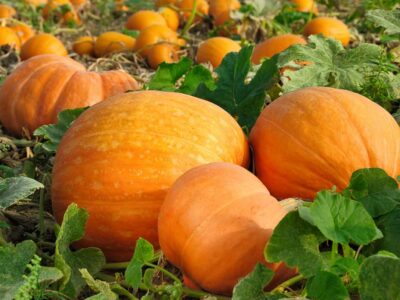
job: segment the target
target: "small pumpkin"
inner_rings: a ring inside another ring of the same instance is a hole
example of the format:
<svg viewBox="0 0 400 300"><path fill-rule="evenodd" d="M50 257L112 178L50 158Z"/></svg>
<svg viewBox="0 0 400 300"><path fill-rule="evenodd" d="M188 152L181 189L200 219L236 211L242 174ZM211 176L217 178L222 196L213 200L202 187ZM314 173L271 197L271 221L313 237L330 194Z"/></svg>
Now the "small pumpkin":
<svg viewBox="0 0 400 300"><path fill-rule="evenodd" d="M176 31L179 27L179 16L178 12L171 8L167 7L161 7L159 10L159 14L164 18L167 24L167 25L171 30Z"/></svg>
<svg viewBox="0 0 400 300"><path fill-rule="evenodd" d="M336 39L341 42L344 46L348 46L350 39L350 32L346 24L340 20L336 18L328 17L317 17L306 24L304 31L304 35L308 36L313 35L321 34L326 37Z"/></svg>
<svg viewBox="0 0 400 300"><path fill-rule="evenodd" d="M17 12L16 11L13 7L5 4L0 4L0 19L5 18L5 19L12 18L16 15Z"/></svg>
<svg viewBox="0 0 400 300"><path fill-rule="evenodd" d="M73 43L73 51L78 54L82 56L85 55L94 56L95 52L94 50L95 48L96 38L91 36L83 36L79 38Z"/></svg>
<svg viewBox="0 0 400 300"><path fill-rule="evenodd" d="M90 215L83 240L78 243L79 247L95 246L101 248L109 261L125 261L130 259L136 240L141 236L158 248L157 220L160 207L169 188L180 175L193 167L210 162L223 161L244 165L248 165L249 151L245 136L237 122L224 110L210 102L184 94L155 91L139 91L116 96L94 106L82 114L65 134L58 149L53 170L52 191L52 207L57 220L61 221L67 206L73 202L88 210Z"/></svg>
<svg viewBox="0 0 400 300"><path fill-rule="evenodd" d="M42 125L56 122L58 113L65 109L89 106L101 101L110 96L138 88L137 82L125 72L119 71L111 71L102 73L88 72L83 65L69 58L55 55L40 55L27 60L11 73L0 88L0 122L10 132L17 135L21 134L23 126L31 132Z"/></svg>
<svg viewBox="0 0 400 300"><path fill-rule="evenodd" d="M50 34L45 33L41 33L34 36L27 40L22 46L20 56L22 60L26 60L34 56L45 54L55 54L61 56L66 56L68 53L65 47L61 41L54 36Z"/></svg>
<svg viewBox="0 0 400 300"><path fill-rule="evenodd" d="M11 29L11 28L0 26L0 46L7 45L8 45L17 50L21 49L20 48L20 43L21 45L20 39L14 30Z"/></svg>
<svg viewBox="0 0 400 300"><path fill-rule="evenodd" d="M55 18L63 23L69 23L71 22L78 25L81 24L81 21L71 2L68 0L48 0L47 4L43 7L42 14L45 19L51 18ZM60 7L63 7L61 6L67 7L68 11L64 13L61 12Z"/></svg>
<svg viewBox="0 0 400 300"><path fill-rule="evenodd" d="M231 20L230 14L231 12L232 11L240 9L241 5L239 1L237 0L211 0L210 3L209 13L214 19L214 23L218 26L222 25L230 20Z"/></svg>
<svg viewBox="0 0 400 300"><path fill-rule="evenodd" d="M21 44L23 44L29 39L35 35L35 31L28 25L23 23L19 23L9 27L15 31L19 38L20 38Z"/></svg>
<svg viewBox="0 0 400 300"><path fill-rule="evenodd" d="M252 57L252 62L255 64L259 64L263 58L269 58L285 50L291 46L297 44L307 44L306 40L302 37L297 35L291 34L284 34L282 35L276 36L266 40L258 44L254 49Z"/></svg>
<svg viewBox="0 0 400 300"><path fill-rule="evenodd" d="M291 0L292 3L295 4L296 8L297 11L304 12L311 12L315 14L319 13L318 12L318 8L314 0Z"/></svg>
<svg viewBox="0 0 400 300"><path fill-rule="evenodd" d="M186 22L189 18L193 9L194 5L194 0L179 0L181 1L177 3L178 8L182 11L183 18ZM209 13L209 5L207 1L205 0L197 0L196 12L196 16L195 20L198 21L202 20L202 17L208 15Z"/></svg>
<svg viewBox="0 0 400 300"><path fill-rule="evenodd" d="M106 32L99 35L96 41L94 49L96 56L101 57L113 53L128 51L133 51L136 41L133 37L118 32L110 31L112 32Z"/></svg>
<svg viewBox="0 0 400 300"><path fill-rule="evenodd" d="M256 174L267 187L272 194L279 199L292 197L298 197L304 199L313 199L318 191L336 186L339 192L347 186L352 173L358 169L376 167L384 169L390 176L397 177L400 173L400 128L392 116L385 110L377 104L358 94L345 90L323 87L313 87L298 90L284 95L275 100L263 110L251 132L250 139L254 152Z"/></svg>
<svg viewBox="0 0 400 300"><path fill-rule="evenodd" d="M231 52L239 52L241 48L238 42L237 42L225 37L213 37L201 43L198 49L196 56L196 61L199 63L205 63L209 62L215 68L219 66L226 55Z"/></svg>
<svg viewBox="0 0 400 300"><path fill-rule="evenodd" d="M142 30L136 40L135 49L138 53L144 57L147 57L151 47L152 47L156 44L164 42L178 45L178 37L177 33L166 26L158 25L153 25Z"/></svg>
<svg viewBox="0 0 400 300"><path fill-rule="evenodd" d="M47 2L47 0L24 0L24 4L25 3L29 5L31 5L35 7L42 5L45 5Z"/></svg>
<svg viewBox="0 0 400 300"><path fill-rule="evenodd" d="M155 3L156 7L158 8L170 5L176 5L179 0L156 0Z"/></svg>
<svg viewBox="0 0 400 300"><path fill-rule="evenodd" d="M162 43L152 46L147 56L147 60L152 69L157 69L160 64L164 62L169 63L171 63L179 61L179 56L177 52L177 46L166 43Z"/></svg>
<svg viewBox="0 0 400 300"><path fill-rule="evenodd" d="M126 28L130 30L136 30L140 31L150 26L155 25L160 25L167 26L167 23L163 16L158 13L154 11L148 10L141 10L131 15L128 19L125 25Z"/></svg>
<svg viewBox="0 0 400 300"><path fill-rule="evenodd" d="M168 261L176 266L190 279L189 284L217 294L231 295L233 288L240 278L245 276L252 271L257 263L264 263L276 273L272 286L294 275L294 272L285 267L282 263L274 264L266 263L264 257L264 248L272 234L273 230L286 214L285 210L258 179L246 169L230 163L217 162L193 168L179 177L168 192L160 211L158 225L160 246Z"/></svg>

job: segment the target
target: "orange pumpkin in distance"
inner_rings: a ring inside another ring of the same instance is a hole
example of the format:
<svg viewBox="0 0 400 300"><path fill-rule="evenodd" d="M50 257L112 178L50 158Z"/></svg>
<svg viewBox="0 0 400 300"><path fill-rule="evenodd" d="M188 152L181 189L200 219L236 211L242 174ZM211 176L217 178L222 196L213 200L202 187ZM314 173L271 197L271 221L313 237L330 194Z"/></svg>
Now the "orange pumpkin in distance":
<svg viewBox="0 0 400 300"><path fill-rule="evenodd" d="M171 30L176 31L179 27L179 16L178 12L171 8L167 7L161 7L159 10L159 14L164 18L167 24L167 25Z"/></svg>
<svg viewBox="0 0 400 300"><path fill-rule="evenodd" d="M179 0L181 1L177 3L177 5L180 9L182 12L183 18L186 22L188 20L190 16L193 9L194 4L194 0ZM199 21L203 18L201 17L209 14L209 5L207 1L205 0L197 0L196 12L196 16L195 21Z"/></svg>
<svg viewBox="0 0 400 300"><path fill-rule="evenodd" d="M249 160L249 151L245 135L235 120L224 110L210 102L184 94L155 91L139 91L116 96L94 106L82 114L73 124L64 136L57 151L53 172L52 189L52 204L56 219L60 222L68 205L73 202L88 210L90 215L83 240L78 243L80 247L95 246L101 248L109 261L125 261L130 259L137 239L141 236L158 248L157 220L160 208L168 190L178 177L188 170L199 165L219 161L224 161L246 166Z"/></svg>
<svg viewBox="0 0 400 300"><path fill-rule="evenodd" d="M228 38L222 37L213 37L201 43L197 51L196 58L197 63L205 63L209 62L216 69L221 63L223 59L228 53L233 52L239 52L241 48L238 42L232 40Z"/></svg>
<svg viewBox="0 0 400 300"><path fill-rule="evenodd" d="M17 13L15 9L11 6L4 4L0 4L0 19L4 19L13 18Z"/></svg>
<svg viewBox="0 0 400 300"><path fill-rule="evenodd" d="M140 31L150 26L155 25L160 25L167 26L167 23L163 16L158 13L154 11L146 10L141 10L131 15L128 19L125 25L126 28L130 30L136 30Z"/></svg>
<svg viewBox="0 0 400 300"><path fill-rule="evenodd" d="M296 8L297 11L304 12L311 12L315 14L319 13L318 12L318 9L317 4L313 1L315 0L291 0L292 3L295 4Z"/></svg>
<svg viewBox="0 0 400 300"><path fill-rule="evenodd" d="M84 36L79 38L73 43L73 51L78 54L82 56L85 55L94 56L95 52L95 48L96 38L94 37L88 36Z"/></svg>
<svg viewBox="0 0 400 300"><path fill-rule="evenodd" d="M147 60L150 65L152 69L157 69L160 64L164 62L169 63L171 63L179 61L179 56L177 52L177 46L166 43L162 43L160 44L154 45L150 50L147 56Z"/></svg>
<svg viewBox="0 0 400 300"><path fill-rule="evenodd" d="M159 8L165 6L172 5L176 5L179 0L156 0L155 3L156 7Z"/></svg>
<svg viewBox="0 0 400 300"><path fill-rule="evenodd" d="M31 5L35 7L42 5L45 5L47 2L47 0L24 0L24 1L26 4Z"/></svg>
<svg viewBox="0 0 400 300"><path fill-rule="evenodd" d="M237 0L212 0L210 1L209 12L212 17L213 15L215 25L219 26L230 20L231 20L230 14L231 12L232 11L240 9L241 5L239 1Z"/></svg>
<svg viewBox="0 0 400 300"><path fill-rule="evenodd" d="M7 45L8 45L17 50L19 50L21 44L20 39L14 30L10 29L12 28L4 27L0 26L0 46Z"/></svg>
<svg viewBox="0 0 400 300"><path fill-rule="evenodd" d="M68 0L48 0L47 4L43 7L42 14L45 19L52 18L56 17L55 18L63 23L69 23L71 22L77 25L81 24L81 21L74 7L70 1ZM68 9L69 10L64 13L62 13L60 9L62 7L67 7Z"/></svg>
<svg viewBox="0 0 400 300"><path fill-rule="evenodd" d="M122 93L128 90L138 89L139 87L136 81L126 73L121 71L111 71L100 73L86 71L84 66L70 58L54 55L38 55L24 62L7 77L0 89L0 122L11 133L18 135L22 133L22 128L26 128L30 133L42 125L56 122L58 113L66 109L90 106L111 96Z"/></svg>
<svg viewBox="0 0 400 300"><path fill-rule="evenodd" d="M22 60L26 60L34 56L45 54L53 54L61 56L67 56L68 52L62 42L54 36L50 34L45 33L41 33L34 36L27 40L22 46L20 55Z"/></svg>
<svg viewBox="0 0 400 300"><path fill-rule="evenodd" d="M273 198L260 180L247 170L241 167L230 163L217 162L193 168L179 177L168 192L160 212L158 224L160 246L167 259L181 270L189 279L190 283L212 293L230 295L238 280L252 271L257 263L263 263L276 273L272 286L289 278L295 274L281 263L275 264L266 263L264 257L264 249L275 227L286 214L285 210L274 197Z"/></svg>
<svg viewBox="0 0 400 300"><path fill-rule="evenodd" d="M35 35L35 31L28 25L23 23L19 23L9 27L15 31L19 38L20 38L21 44L23 44L29 39Z"/></svg>
<svg viewBox="0 0 400 300"><path fill-rule="evenodd" d="M97 57L101 57L109 54L127 51L131 51L134 49L136 41L133 37L117 32L112 31L110 32L106 32L99 35L97 39L95 45L94 50Z"/></svg>
<svg viewBox="0 0 400 300"><path fill-rule="evenodd" d="M284 34L282 35L276 36L266 40L258 44L254 49L252 57L252 62L255 64L259 64L263 58L269 58L285 50L291 46L297 44L307 44L306 40L302 37L297 35L291 34Z"/></svg>
<svg viewBox="0 0 400 300"><path fill-rule="evenodd" d="M305 199L313 199L318 191L325 189L330 189L335 185L340 192L346 187L353 172L362 168L383 168L391 177L397 177L400 173L400 128L392 116L382 107L361 95L345 90L323 87L313 87L298 90L284 95L275 100L263 110L251 132L250 139L254 152L256 173L272 194L279 199L294 197Z"/></svg>
<svg viewBox="0 0 400 300"><path fill-rule="evenodd" d="M350 39L350 33L349 29L345 23L338 19L329 17L319 17L314 19L307 23L304 29L304 34L305 36L322 34L324 37L336 39L341 42L344 46L348 46Z"/></svg>
<svg viewBox="0 0 400 300"><path fill-rule="evenodd" d="M134 50L138 52L142 56L146 58L151 48L156 44L164 42L178 45L179 42L177 33L166 26L158 25L153 25L142 30L137 38Z"/></svg>

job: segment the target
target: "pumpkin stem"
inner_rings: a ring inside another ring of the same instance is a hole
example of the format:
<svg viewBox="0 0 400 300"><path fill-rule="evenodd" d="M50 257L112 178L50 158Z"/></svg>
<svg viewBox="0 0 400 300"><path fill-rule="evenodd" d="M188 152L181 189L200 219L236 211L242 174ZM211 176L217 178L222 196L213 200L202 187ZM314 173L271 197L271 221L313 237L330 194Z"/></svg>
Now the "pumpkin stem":
<svg viewBox="0 0 400 300"><path fill-rule="evenodd" d="M288 287L289 287L298 282L304 279L304 276L301 274L298 275L293 277L285 281L276 287L270 292L272 293L279 292L283 290Z"/></svg>
<svg viewBox="0 0 400 300"><path fill-rule="evenodd" d="M196 15L197 9L197 0L194 0L193 4L193 8L192 9L191 14L181 33L181 37L182 35L183 39L190 28L193 23L194 20Z"/></svg>

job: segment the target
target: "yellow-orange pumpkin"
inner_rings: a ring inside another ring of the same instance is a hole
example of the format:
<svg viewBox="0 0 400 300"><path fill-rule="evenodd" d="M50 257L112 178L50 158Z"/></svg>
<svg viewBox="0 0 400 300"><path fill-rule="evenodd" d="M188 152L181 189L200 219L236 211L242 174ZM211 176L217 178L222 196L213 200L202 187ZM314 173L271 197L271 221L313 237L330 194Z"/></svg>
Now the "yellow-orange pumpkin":
<svg viewBox="0 0 400 300"><path fill-rule="evenodd" d="M177 5L180 9L181 10L183 15L183 19L186 21L188 20L190 16L194 6L194 0L180 0L177 4ZM200 21L204 15L208 15L209 11L209 5L207 1L205 0L199 0L197 1L196 12L196 16L195 20Z"/></svg>
<svg viewBox="0 0 400 300"><path fill-rule="evenodd" d="M155 44L165 42L178 45L178 38L177 33L166 26L158 25L154 25L149 27L148 27L141 31L138 37L135 46L135 52L136 50L139 54L146 58L150 50Z"/></svg>
<svg viewBox="0 0 400 300"><path fill-rule="evenodd" d="M211 0L210 2L209 11L210 15L214 17L214 23L218 26L223 24L231 19L230 15L231 11L238 10L241 6L239 1L237 0Z"/></svg>
<svg viewBox="0 0 400 300"><path fill-rule="evenodd" d="M45 5L47 2L47 0L24 0L25 3L29 5L35 6L36 7L41 5Z"/></svg>
<svg viewBox="0 0 400 300"><path fill-rule="evenodd" d="M166 22L168 27L172 30L177 31L177 30L179 26L179 16L178 12L171 8L167 7L161 7L159 11L160 15L164 18Z"/></svg>
<svg viewBox="0 0 400 300"><path fill-rule="evenodd" d="M15 16L16 14L16 10L11 6L4 4L0 4L0 19L5 18L11 18Z"/></svg>
<svg viewBox="0 0 400 300"><path fill-rule="evenodd" d="M271 196L266 188L255 176L245 169L233 164L217 162L197 167L187 172L178 179L168 192L160 211L158 226L160 246L167 259L181 270L193 283L210 292L229 295L240 278L250 273L258 262L264 263L276 272L275 284L293 275L294 272L286 268L282 263L276 264L266 264L263 253L264 248L271 235L273 230L287 212L275 198Z"/></svg>
<svg viewBox="0 0 400 300"><path fill-rule="evenodd" d="M307 44L306 40L302 37L297 35L291 34L284 34L282 35L276 36L266 40L258 44L254 49L252 57L252 62L255 64L259 64L263 58L269 58L276 54L277 54L285 50L291 46L295 44Z"/></svg>
<svg viewBox="0 0 400 300"><path fill-rule="evenodd" d="M176 5L178 1L179 0L156 0L155 3L156 7L160 8L161 7L171 5Z"/></svg>
<svg viewBox="0 0 400 300"><path fill-rule="evenodd" d="M132 30L136 30L140 31L150 26L155 25L160 25L167 26L167 23L163 16L162 16L158 13L154 11L148 10L141 10L131 15L128 19L125 25L126 28Z"/></svg>
<svg viewBox="0 0 400 300"><path fill-rule="evenodd" d="M94 37L88 36L84 36L79 38L74 42L73 47L73 51L78 54L82 56L83 55L87 55L94 56L95 52L94 50L95 48L96 38Z"/></svg>
<svg viewBox="0 0 400 300"><path fill-rule="evenodd" d="M356 169L378 167L384 169L390 176L397 177L400 173L400 129L393 117L379 105L360 95L349 91L331 88L319 87L301 89L283 96L279 98L266 107L258 119L250 134L250 140L254 150L256 173L274 196L281 199L292 196L307 199L313 199L316 193L323 189L330 189L335 185L339 191L347 186L351 175Z"/></svg>
<svg viewBox="0 0 400 300"><path fill-rule="evenodd" d="M291 0L292 3L295 4L296 8L297 11L304 12L312 12L315 14L319 13L318 12L318 8L314 0Z"/></svg>
<svg viewBox="0 0 400 300"><path fill-rule="evenodd" d="M126 73L121 71L111 71L102 73L88 72L83 65L69 58L55 55L40 55L27 60L11 73L0 88L0 122L10 132L17 135L21 133L23 126L31 132L41 125L55 122L59 112L66 109L89 106L101 101L110 96L121 93L127 90L138 89L138 83Z"/></svg>
<svg viewBox="0 0 400 300"><path fill-rule="evenodd" d="M106 32L97 37L94 50L97 57L101 57L113 53L133 50L135 45L136 40L132 37L121 33L111 31L113 32Z"/></svg>
<svg viewBox="0 0 400 300"><path fill-rule="evenodd" d="M219 66L226 55L231 52L238 52L241 48L238 42L232 40L228 38L222 37L215 37L207 40L201 43L198 49L196 56L196 61L199 63L203 63L210 62L213 67L215 68Z"/></svg>
<svg viewBox="0 0 400 300"><path fill-rule="evenodd" d="M179 56L177 52L177 46L166 43L162 43L160 44L154 45L150 50L147 56L147 58L148 62L153 69L157 69L160 64L164 62L169 63L171 63L179 61Z"/></svg>
<svg viewBox="0 0 400 300"><path fill-rule="evenodd" d="M6 27L4 27L0 26L0 46L7 45L8 45L18 50L20 49L20 43L21 45L20 39L13 29Z"/></svg>
<svg viewBox="0 0 400 300"><path fill-rule="evenodd" d="M158 247L157 221L159 210L167 191L178 177L186 171L196 166L210 162L223 161L244 165L248 164L248 147L245 136L236 121L226 112L210 102L183 94L154 91L140 91L117 96L94 106L80 116L64 136L58 149L53 170L52 193L52 204L56 219L60 221L68 205L73 202L88 210L90 215L84 238L78 246L95 246L102 249L110 261L130 260L137 238L142 237Z"/></svg>
<svg viewBox="0 0 400 300"><path fill-rule="evenodd" d="M327 17L319 17L314 19L307 23L304 29L304 35L308 36L313 35L321 34L326 37L336 39L341 42L344 46L348 46L350 39L350 33L347 25L340 20L335 18Z"/></svg>
<svg viewBox="0 0 400 300"><path fill-rule="evenodd" d="M23 44L27 41L27 40L35 35L35 31L28 25L23 23L19 23L9 27L14 30L20 39L22 45Z"/></svg>
<svg viewBox="0 0 400 300"><path fill-rule="evenodd" d="M45 19L49 18L54 17L58 20L63 22L64 23L72 22L78 25L82 23L74 7L70 1L68 0L48 0L47 4L43 7L42 14ZM56 11L62 6L69 7L69 11L68 11L64 14L63 15L60 11Z"/></svg>
<svg viewBox="0 0 400 300"><path fill-rule="evenodd" d="M34 36L27 40L22 46L20 55L22 60L28 59L34 56L45 54L53 54L61 56L66 56L68 53L65 47L61 41L54 36L50 34L45 33L41 33Z"/></svg>

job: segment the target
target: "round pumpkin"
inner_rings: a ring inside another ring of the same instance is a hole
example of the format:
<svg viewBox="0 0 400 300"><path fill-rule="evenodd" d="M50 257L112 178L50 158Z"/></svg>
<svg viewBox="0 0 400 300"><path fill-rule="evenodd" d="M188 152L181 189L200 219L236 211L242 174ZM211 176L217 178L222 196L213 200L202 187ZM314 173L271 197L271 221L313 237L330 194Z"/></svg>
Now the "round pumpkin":
<svg viewBox="0 0 400 300"><path fill-rule="evenodd" d="M179 56L177 52L177 46L166 43L162 43L160 44L154 45L150 50L147 56L147 58L148 62L153 69L157 69L160 64L164 62L169 63L171 63L179 61Z"/></svg>
<svg viewBox="0 0 400 300"><path fill-rule="evenodd" d="M131 15L128 19L125 25L126 28L132 30L136 30L140 31L150 26L155 25L160 25L167 26L167 23L165 19L158 13L154 11L148 10L141 10Z"/></svg>
<svg viewBox="0 0 400 300"><path fill-rule="evenodd" d="M166 26L158 25L154 25L149 27L148 27L141 31L137 39L135 46L135 52L136 50L139 54L146 58L150 50L155 44L165 42L178 45L178 38L177 33Z"/></svg>
<svg viewBox="0 0 400 300"><path fill-rule="evenodd" d="M29 39L35 35L35 31L28 25L23 23L19 23L9 27L13 30L14 30L20 39L21 44L23 44Z"/></svg>
<svg viewBox="0 0 400 300"><path fill-rule="evenodd" d="M291 34L285 34L276 36L266 40L266 41L259 43L254 49L252 57L252 62L255 64L259 64L263 58L269 58L285 50L291 46L297 44L307 44L306 40L302 37L297 35Z"/></svg>
<svg viewBox="0 0 400 300"><path fill-rule="evenodd" d="M69 0L48 0L47 4L43 7L42 14L45 19L51 18L55 17L58 21L62 21L63 23L67 23L71 22L78 25L82 23L72 4ZM69 9L70 10L63 14L59 11L60 6L65 6L69 8Z"/></svg>
<svg viewBox="0 0 400 300"><path fill-rule="evenodd" d="M20 43L21 45L20 39L14 30L10 29L12 28L4 27L0 26L0 46L7 45L8 45L18 50L20 49Z"/></svg>
<svg viewBox="0 0 400 300"><path fill-rule="evenodd" d="M162 7L161 9L160 7L159 13L165 20L167 24L167 25L171 30L176 31L179 27L179 16L178 12L171 8L167 7Z"/></svg>
<svg viewBox="0 0 400 300"><path fill-rule="evenodd" d="M61 56L67 56L68 52L62 42L54 36L50 34L45 33L41 33L34 36L27 40L22 46L20 56L22 60L26 60L34 56L45 54L53 54Z"/></svg>
<svg viewBox="0 0 400 300"><path fill-rule="evenodd" d="M53 55L40 55L27 60L11 73L0 88L0 122L7 130L16 135L21 134L23 127L32 132L41 125L53 123L57 120L58 113L66 109L90 106L111 96L138 88L137 82L125 72L119 71L110 71L102 73L87 72L84 66L70 58Z"/></svg>
<svg viewBox="0 0 400 300"><path fill-rule="evenodd" d="M156 7L159 8L165 6L172 5L176 5L178 1L179 0L156 0L155 3Z"/></svg>
<svg viewBox="0 0 400 300"><path fill-rule="evenodd" d="M205 63L209 62L215 68L219 66L226 55L231 52L239 52L241 48L238 42L232 40L228 38L222 37L215 37L207 40L201 43L198 49L196 56L196 61L199 63Z"/></svg>
<svg viewBox="0 0 400 300"><path fill-rule="evenodd" d="M280 199L293 196L305 199L313 199L317 192L323 189L330 189L335 185L339 191L347 186L352 173L358 169L375 167L384 169L390 176L397 177L400 173L400 129L393 117L379 105L360 95L349 91L323 87L313 87L295 91L280 97L267 106L261 114L251 132L250 141L254 149L256 174L267 187L272 195Z"/></svg>
<svg viewBox="0 0 400 300"><path fill-rule="evenodd" d="M13 18L16 14L16 10L11 6L4 4L0 4L0 19L5 18L5 19L9 18Z"/></svg>
<svg viewBox="0 0 400 300"><path fill-rule="evenodd" d="M313 35L321 34L326 37L336 39L341 42L344 46L348 46L350 39L350 33L347 25L340 20L335 18L327 17L319 17L314 19L307 23L304 29L304 35L308 36Z"/></svg>
<svg viewBox="0 0 400 300"><path fill-rule="evenodd" d="M177 5L182 12L183 18L186 22L188 20L190 16L194 6L194 0L179 0L181 1L177 3ZM209 14L209 5L207 1L205 0L197 0L196 12L196 16L197 15L195 19L197 21L199 21L203 18L201 17Z"/></svg>
<svg viewBox="0 0 400 300"><path fill-rule="evenodd" d="M160 246L167 259L181 270L190 280L193 284L213 293L230 295L233 288L240 278L245 276L252 271L257 263L263 263L276 272L276 277L273 284L292 276L294 272L286 268L282 263L274 264L266 264L264 257L264 249L275 227L285 215L286 211L275 198L271 196L265 186L252 174L242 167L228 163L218 162L192 168L176 181L168 192L160 211L158 225Z"/></svg>
<svg viewBox="0 0 400 300"><path fill-rule="evenodd" d="M296 8L297 11L304 12L311 12L315 14L319 13L318 12L318 9L316 3L315 4L314 0L291 0L292 3L295 4Z"/></svg>
<svg viewBox="0 0 400 300"><path fill-rule="evenodd" d="M210 1L209 12L212 17L213 15L215 25L219 26L230 20L231 20L230 14L231 12L232 11L240 9L241 5L239 1L237 0L212 0Z"/></svg>
<svg viewBox="0 0 400 300"><path fill-rule="evenodd" d="M78 38L73 44L73 51L78 54L82 56L85 55L94 56L95 52L94 50L95 48L96 38L91 36L85 36Z"/></svg>
<svg viewBox="0 0 400 300"><path fill-rule="evenodd" d="M140 91L117 96L94 106L80 116L64 136L57 151L53 172L52 189L52 204L56 219L60 221L68 205L74 202L83 208L87 209L90 215L83 240L78 243L79 247L95 246L101 248L109 261L125 261L130 259L137 239L141 236L158 248L157 221L159 210L167 191L177 178L186 171L196 166L210 162L223 161L244 165L248 164L249 152L246 138L237 122L224 110L210 102L183 94L157 91Z"/></svg>
<svg viewBox="0 0 400 300"><path fill-rule="evenodd" d="M114 53L126 51L132 51L134 48L136 40L133 37L117 32L110 31L112 32L106 32L97 37L94 50L97 57L101 57L109 54Z"/></svg>

